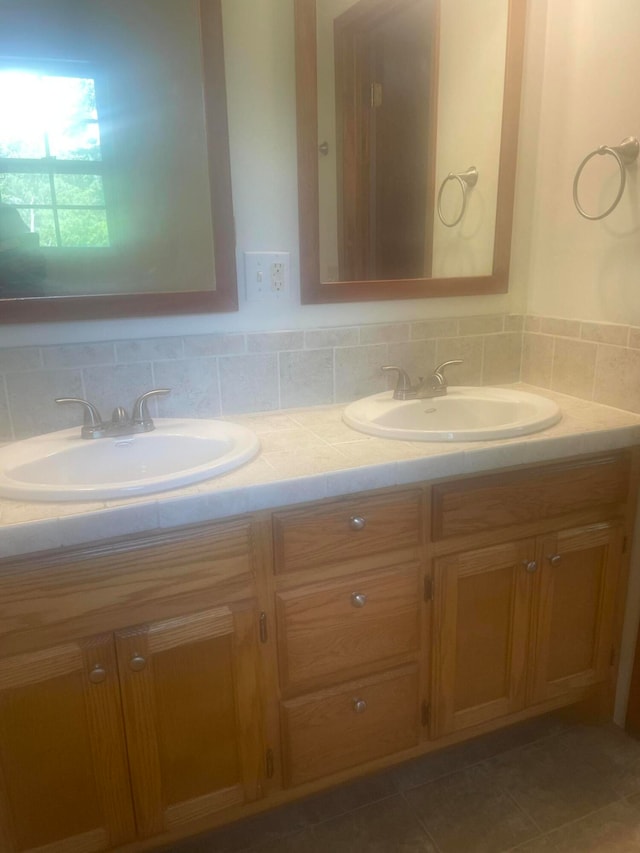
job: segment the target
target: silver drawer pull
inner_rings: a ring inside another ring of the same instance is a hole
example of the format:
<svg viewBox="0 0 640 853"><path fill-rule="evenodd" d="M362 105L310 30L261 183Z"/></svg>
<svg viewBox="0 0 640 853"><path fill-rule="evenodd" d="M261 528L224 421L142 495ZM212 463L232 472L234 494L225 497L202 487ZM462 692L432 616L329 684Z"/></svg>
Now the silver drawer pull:
<svg viewBox="0 0 640 853"><path fill-rule="evenodd" d="M106 678L106 669L97 663L89 673L88 677L90 681L94 684L98 684L104 682Z"/></svg>
<svg viewBox="0 0 640 853"><path fill-rule="evenodd" d="M353 706L355 713L359 714L364 713L367 709L367 704L365 700L361 699L354 699Z"/></svg>
<svg viewBox="0 0 640 853"><path fill-rule="evenodd" d="M356 608L360 608L364 607L367 602L368 597L367 594L355 592L351 594L351 602L352 606Z"/></svg>
<svg viewBox="0 0 640 853"><path fill-rule="evenodd" d="M557 554L547 555L547 558L549 562L552 567L557 567L561 561L561 555L556 553Z"/></svg>
<svg viewBox="0 0 640 853"><path fill-rule="evenodd" d="M529 561L524 559L523 564L527 572L534 573L537 569L537 564L535 560Z"/></svg>
<svg viewBox="0 0 640 853"><path fill-rule="evenodd" d="M144 669L146 665L146 659L142 656L136 653L130 660L129 665L131 670L136 672L140 671Z"/></svg>
<svg viewBox="0 0 640 853"><path fill-rule="evenodd" d="M349 520L349 525L351 529L355 531L359 531L364 529L366 525L366 519L361 516L352 516Z"/></svg>

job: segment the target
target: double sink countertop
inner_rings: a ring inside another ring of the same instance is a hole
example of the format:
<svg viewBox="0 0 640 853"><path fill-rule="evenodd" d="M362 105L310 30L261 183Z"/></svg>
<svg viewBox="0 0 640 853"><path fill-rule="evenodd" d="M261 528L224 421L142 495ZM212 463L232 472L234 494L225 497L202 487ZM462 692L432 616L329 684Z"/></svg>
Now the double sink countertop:
<svg viewBox="0 0 640 853"><path fill-rule="evenodd" d="M254 460L230 473L197 484L150 495L125 499L82 502L26 502L0 499L0 559L38 551L70 547L94 541L184 525L364 491L565 458L640 444L640 415L521 384L511 386L555 400L562 410L561 422L543 431L516 438L474 442L408 442L370 437L350 429L342 421L343 405L337 405L235 416L228 419L253 429L261 441L261 452Z"/></svg>

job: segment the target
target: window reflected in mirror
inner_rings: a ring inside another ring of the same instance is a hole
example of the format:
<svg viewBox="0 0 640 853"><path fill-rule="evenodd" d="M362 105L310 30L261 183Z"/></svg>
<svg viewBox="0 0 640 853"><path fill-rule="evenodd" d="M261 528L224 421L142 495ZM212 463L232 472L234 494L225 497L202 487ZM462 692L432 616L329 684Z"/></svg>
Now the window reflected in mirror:
<svg viewBox="0 0 640 853"><path fill-rule="evenodd" d="M226 240L232 232L221 20L220 0L52 0L3 0L0 10L0 298L47 297L82 297L215 292L219 284L214 229L214 207ZM234 269L228 262L235 248L224 248L225 276ZM235 275L221 284L226 291L235 286ZM213 122L220 133L210 140ZM221 183L215 168L226 170ZM214 199L216 182L223 188Z"/></svg>

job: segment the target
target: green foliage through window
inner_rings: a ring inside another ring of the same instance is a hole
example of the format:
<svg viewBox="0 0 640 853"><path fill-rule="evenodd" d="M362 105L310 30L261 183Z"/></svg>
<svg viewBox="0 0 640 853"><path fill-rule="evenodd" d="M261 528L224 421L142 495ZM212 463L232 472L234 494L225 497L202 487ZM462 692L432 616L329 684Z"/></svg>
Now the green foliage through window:
<svg viewBox="0 0 640 853"><path fill-rule="evenodd" d="M45 73L41 70L11 67L0 65L0 204L15 208L27 231L35 235L40 247L101 248L110 245L102 169L102 155L94 79L88 76L73 76L59 72Z"/></svg>

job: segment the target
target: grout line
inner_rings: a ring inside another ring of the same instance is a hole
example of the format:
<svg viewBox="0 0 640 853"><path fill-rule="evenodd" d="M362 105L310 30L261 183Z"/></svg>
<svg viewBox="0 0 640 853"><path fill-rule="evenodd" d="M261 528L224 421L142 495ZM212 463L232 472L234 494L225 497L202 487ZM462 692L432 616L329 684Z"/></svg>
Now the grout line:
<svg viewBox="0 0 640 853"><path fill-rule="evenodd" d="M11 438L10 440L16 440L16 435L12 412L12 410L9 401L9 396L8 387L5 374L0 374L1 382L7 409L7 414L9 427L9 431Z"/></svg>
<svg viewBox="0 0 640 853"><path fill-rule="evenodd" d="M410 812L413 814L425 834L435 849L436 853L445 853L438 844L428 828L426 822L423 818L411 805L407 799L403 790L401 796Z"/></svg>
<svg viewBox="0 0 640 853"><path fill-rule="evenodd" d="M592 380L589 400L594 401L595 399L596 385L598 373L598 364L600 359L601 351L601 344L596 342L596 349L594 361L593 379Z"/></svg>
<svg viewBox="0 0 640 853"><path fill-rule="evenodd" d="M538 832L539 833L526 841L529 841L539 837L544 834L544 830L539 824L533 815L529 813L525 807L520 803L512 792L506 789L499 783L495 782L497 788L509 799L513 802L516 807L523 815L529 819Z"/></svg>
<svg viewBox="0 0 640 853"><path fill-rule="evenodd" d="M560 731L550 733L510 748L498 751L492 754L473 762L453 770L448 771L427 780L403 789L403 793L428 784L484 764L500 756L506 756L510 754L550 739L562 736L565 732L565 729Z"/></svg>
<svg viewBox="0 0 640 853"><path fill-rule="evenodd" d="M593 816L609 808L616 803L626 803L627 797L622 797L613 800L579 817L566 822L557 826L552 829L542 832L542 834L534 839L530 839L514 847L508 849L505 853L509 853L520 850L526 846L532 840L541 840L550 836L557 832L570 828Z"/></svg>

